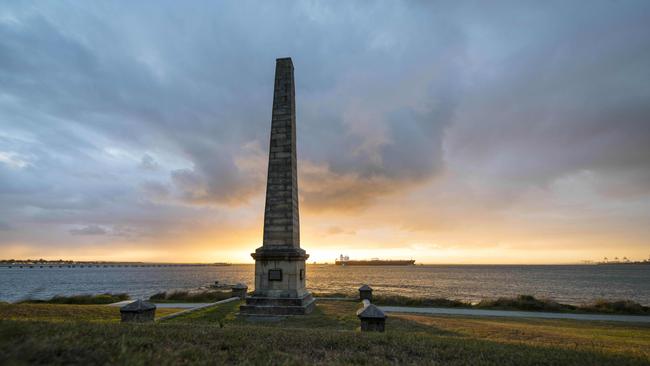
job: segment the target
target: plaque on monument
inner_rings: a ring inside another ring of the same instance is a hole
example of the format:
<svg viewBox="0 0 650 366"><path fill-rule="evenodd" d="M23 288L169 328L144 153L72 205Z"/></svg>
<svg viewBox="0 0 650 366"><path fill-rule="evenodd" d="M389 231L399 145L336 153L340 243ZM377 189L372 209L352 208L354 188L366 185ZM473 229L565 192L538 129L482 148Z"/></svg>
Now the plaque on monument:
<svg viewBox="0 0 650 366"><path fill-rule="evenodd" d="M282 270L280 269L270 269L268 273L268 277L269 281L282 281Z"/></svg>

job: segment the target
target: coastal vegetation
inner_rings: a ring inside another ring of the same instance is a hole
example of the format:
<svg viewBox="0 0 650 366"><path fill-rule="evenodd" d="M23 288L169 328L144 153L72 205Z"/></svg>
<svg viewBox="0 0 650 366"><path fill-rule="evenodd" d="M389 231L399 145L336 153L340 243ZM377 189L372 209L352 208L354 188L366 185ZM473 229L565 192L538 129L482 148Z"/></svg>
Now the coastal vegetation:
<svg viewBox="0 0 650 366"><path fill-rule="evenodd" d="M373 295L373 303L377 305L402 306L431 307L464 307L468 308L472 307L472 304L468 302L457 300L452 300L444 298L409 297L398 295Z"/></svg>
<svg viewBox="0 0 650 366"><path fill-rule="evenodd" d="M493 300L483 300L473 307L487 309L537 311L560 312L591 313L622 314L641 315L650 315L650 307L644 306L638 303L627 300L607 301L609 300L597 300L591 303L587 303L575 306L573 305L563 304L547 299L538 299L529 295L521 295L515 298L500 298Z"/></svg>
<svg viewBox="0 0 650 366"><path fill-rule="evenodd" d="M149 300L156 303L162 303L169 302L167 303L180 302L196 303L207 302L214 302L226 299L232 297L232 291L218 291L210 290L196 291L174 290L176 291L160 292L155 294L150 297Z"/></svg>
<svg viewBox="0 0 650 366"><path fill-rule="evenodd" d="M115 294L107 293L103 293L105 294L93 295L84 294L68 296L57 295L49 299L30 299L22 300L21 303L36 303L59 304L75 304L79 305L98 304L109 304L126 300L130 298L128 294L124 293Z"/></svg>
<svg viewBox="0 0 650 366"><path fill-rule="evenodd" d="M650 307L641 305L635 302L627 300L613 301L599 300L593 303L582 306L579 308L586 312L603 313L626 314L650 314Z"/></svg>
<svg viewBox="0 0 650 366"><path fill-rule="evenodd" d="M377 305L392 306L431 307L460 308L470 308L492 310L541 311L548 312L587 313L621 314L636 315L650 315L650 307L628 300L597 300L593 302L576 305L562 304L550 299L540 299L530 295L520 295L514 298L506 297L501 297L494 299L484 299L477 303L443 298L411 297L399 295L373 295L373 303ZM351 301L357 298L351 293L316 293L316 297L349 299Z"/></svg>
<svg viewBox="0 0 650 366"><path fill-rule="evenodd" d="M514 298L504 297L483 300L477 303L441 298L413 297L398 295L373 295L373 303L377 305L392 306L463 308L470 308L492 310L535 311L574 313L593 313L639 315L650 315L650 307L628 300L597 300L593 302L576 305L562 304L550 299L542 299L529 295L520 295ZM150 296L149 301L156 303L206 303L215 302L232 297L232 293L229 291L209 290L189 291L183 290L160 292ZM96 295L80 295L64 296L58 295L46 300L38 299L32 299L22 300L21 303L74 304L108 304L130 299L129 295L124 293L115 294L105 293ZM350 301L356 301L357 297L350 293L314 293L314 297L346 299Z"/></svg>
<svg viewBox="0 0 650 366"><path fill-rule="evenodd" d="M386 333L360 333L355 313L359 303L350 301L321 301L311 315L263 321L237 317L238 302L223 304L165 321L145 324L119 324L119 308L92 305L16 304L0 305L0 364L321 364L364 364L519 365L524 364L547 365L642 365L650 363L650 326L618 323L539 319L517 319L391 314L387 320Z"/></svg>

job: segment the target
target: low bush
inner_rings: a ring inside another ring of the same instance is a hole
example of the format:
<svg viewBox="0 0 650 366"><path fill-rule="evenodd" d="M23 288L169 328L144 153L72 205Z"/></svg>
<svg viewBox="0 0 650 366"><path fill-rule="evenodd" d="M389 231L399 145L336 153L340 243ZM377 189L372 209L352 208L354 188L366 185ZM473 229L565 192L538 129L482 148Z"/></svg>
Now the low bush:
<svg viewBox="0 0 650 366"><path fill-rule="evenodd" d="M507 310L516 310L539 311L561 312L574 310L577 308L571 305L561 304L552 300L546 299L538 299L530 295L520 295L515 298L506 298L502 297L497 299L488 299L480 301L475 307L480 308L498 309Z"/></svg>
<svg viewBox="0 0 650 366"><path fill-rule="evenodd" d="M117 294L105 293L104 294L94 295L80 295L64 296L58 295L46 300L36 299L27 299L19 302L22 303L37 303L60 304L76 304L80 305L101 304L109 304L130 299L129 298L129 294L123 293Z"/></svg>
<svg viewBox="0 0 650 366"><path fill-rule="evenodd" d="M650 308L629 300L610 301L604 300L599 300L593 303L585 304L577 306L559 303L553 300L547 299L540 299L530 295L520 295L514 298L502 297L495 299L485 299L476 304L457 300L453 300L442 298L433 298L411 297L396 295L374 295L372 302L377 305L394 306L435 307L456 308L460 307L469 308L501 310L535 311L558 312L595 313L621 314L644 315L650 315Z"/></svg>
<svg viewBox="0 0 650 366"><path fill-rule="evenodd" d="M160 292L153 295L149 298L150 301L157 302L214 302L230 298L233 294L229 291L202 291L196 292L177 290L176 291L164 292Z"/></svg>
<svg viewBox="0 0 650 366"><path fill-rule="evenodd" d="M609 301L605 300L598 300L593 303L579 306L578 309L585 312L607 313L616 314L640 314L638 315L650 314L650 307L644 306L636 302L628 300Z"/></svg>
<svg viewBox="0 0 650 366"><path fill-rule="evenodd" d="M437 307L471 307L470 303L457 300L452 300L444 298L434 298L412 297L397 295L374 295L372 302L378 305L403 306Z"/></svg>

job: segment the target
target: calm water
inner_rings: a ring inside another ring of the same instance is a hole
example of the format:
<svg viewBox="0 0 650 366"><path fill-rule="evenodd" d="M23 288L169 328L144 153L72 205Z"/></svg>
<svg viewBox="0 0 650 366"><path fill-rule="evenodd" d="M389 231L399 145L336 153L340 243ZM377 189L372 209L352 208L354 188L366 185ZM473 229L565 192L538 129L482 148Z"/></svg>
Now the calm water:
<svg viewBox="0 0 650 366"><path fill-rule="evenodd" d="M456 266L444 265L394 267L342 267L331 265L308 265L308 287L314 292L354 292L362 283L368 283L375 289L375 293L439 297L475 301L485 298L523 294L552 298L561 302L576 304L600 298L613 299L630 299L650 306L650 265L560 266L493 266L473 265ZM48 298L56 294L67 295L83 293L125 292L135 297L148 296L156 292L174 289L190 289L210 284L217 280L223 283L243 282L253 288L253 265L235 265L219 267L151 267L89 268L0 268L0 301L14 301L26 298Z"/></svg>

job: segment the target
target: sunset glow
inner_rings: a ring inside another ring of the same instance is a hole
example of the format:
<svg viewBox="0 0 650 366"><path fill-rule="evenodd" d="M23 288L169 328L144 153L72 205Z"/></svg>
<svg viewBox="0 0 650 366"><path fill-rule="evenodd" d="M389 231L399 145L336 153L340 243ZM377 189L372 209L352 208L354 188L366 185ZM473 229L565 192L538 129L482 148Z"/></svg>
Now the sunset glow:
<svg viewBox="0 0 650 366"><path fill-rule="evenodd" d="M416 259L416 263L576 263L619 257L642 260L650 256L650 124L648 76L650 31L640 10L598 3L585 10L577 1L561 9L545 3L492 8L488 2L474 6L400 2L380 6L301 2L280 13L272 3L246 7L222 3L201 10L169 4L151 7L134 4L127 13L116 4L81 4L71 13L56 1L37 8L5 3L0 11L0 257L119 261L254 263L249 254L261 245L275 57L291 55L295 64L301 244L311 256L307 262L333 262L336 257Z"/></svg>

